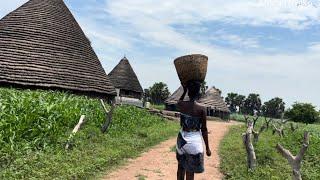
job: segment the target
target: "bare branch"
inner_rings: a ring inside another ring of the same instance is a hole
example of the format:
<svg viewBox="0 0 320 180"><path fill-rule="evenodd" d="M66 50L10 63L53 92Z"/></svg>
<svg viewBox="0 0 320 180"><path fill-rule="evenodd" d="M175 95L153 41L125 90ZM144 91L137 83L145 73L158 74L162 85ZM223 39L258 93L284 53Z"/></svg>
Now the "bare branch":
<svg viewBox="0 0 320 180"><path fill-rule="evenodd" d="M309 134L310 133L306 132L304 134L304 139L303 144L297 156L293 156L290 151L284 148L279 144L278 143L276 147L280 154L288 160L289 164L292 168L292 176L294 180L301 180L301 165L303 157L306 152L309 145Z"/></svg>

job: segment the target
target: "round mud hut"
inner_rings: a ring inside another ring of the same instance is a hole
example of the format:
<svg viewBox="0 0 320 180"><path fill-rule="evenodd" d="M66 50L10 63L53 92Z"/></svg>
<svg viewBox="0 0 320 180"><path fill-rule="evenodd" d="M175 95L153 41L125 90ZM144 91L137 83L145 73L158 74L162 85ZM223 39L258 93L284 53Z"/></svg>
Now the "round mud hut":
<svg viewBox="0 0 320 180"><path fill-rule="evenodd" d="M30 0L14 11L10 13L0 20L0 86L5 87L11 87L35 89L48 89L68 91L78 94L108 98L113 98L116 94L115 89L103 68L88 39L75 19L63 1L64 0Z"/></svg>
<svg viewBox="0 0 320 180"><path fill-rule="evenodd" d="M117 97L121 97L136 99L140 100L142 97L143 93L143 89L139 81L137 76L129 62L129 61L125 56L115 67L108 75L116 89L117 93Z"/></svg>

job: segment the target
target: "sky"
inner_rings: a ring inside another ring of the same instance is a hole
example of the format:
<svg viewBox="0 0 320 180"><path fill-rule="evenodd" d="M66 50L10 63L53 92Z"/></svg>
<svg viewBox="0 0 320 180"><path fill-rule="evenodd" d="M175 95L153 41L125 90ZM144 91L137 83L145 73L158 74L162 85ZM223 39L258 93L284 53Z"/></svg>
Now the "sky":
<svg viewBox="0 0 320 180"><path fill-rule="evenodd" d="M319 74L320 64L320 0L201 0L115 0L65 0L65 2L90 40L94 49L107 73L111 71L124 56L128 58L144 89L148 88L155 82L161 81L167 83L171 92L178 88L180 83L173 64L173 60L182 55L198 53L209 56L208 72L206 79L208 85L217 87L222 90L224 97L229 92L234 92L246 95L250 93L258 93L264 102L274 97L282 97L288 107L295 102L311 103L320 108L320 78ZM0 19L24 3L28 0L0 0Z"/></svg>

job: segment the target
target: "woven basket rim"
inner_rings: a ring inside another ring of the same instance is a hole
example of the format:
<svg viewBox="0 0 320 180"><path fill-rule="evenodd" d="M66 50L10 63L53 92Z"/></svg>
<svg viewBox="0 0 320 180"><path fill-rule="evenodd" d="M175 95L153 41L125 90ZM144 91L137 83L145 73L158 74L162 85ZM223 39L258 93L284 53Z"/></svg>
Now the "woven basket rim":
<svg viewBox="0 0 320 180"><path fill-rule="evenodd" d="M208 56L201 54L191 54L187 55L181 56L175 59L174 62L175 62L180 59L184 59L183 58L196 56L197 57L203 57L207 60L208 60Z"/></svg>

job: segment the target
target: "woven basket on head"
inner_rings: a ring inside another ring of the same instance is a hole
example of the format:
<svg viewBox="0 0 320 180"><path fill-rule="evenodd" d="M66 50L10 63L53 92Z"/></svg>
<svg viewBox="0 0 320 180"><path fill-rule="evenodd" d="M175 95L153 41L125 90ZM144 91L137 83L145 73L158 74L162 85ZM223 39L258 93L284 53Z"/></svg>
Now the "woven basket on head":
<svg viewBox="0 0 320 180"><path fill-rule="evenodd" d="M188 55L180 57L174 60L174 63L180 80L182 84L186 84L188 81L192 80L201 81L201 82L205 80L206 75L207 71L208 57L204 55L198 54L191 54L193 55Z"/></svg>

